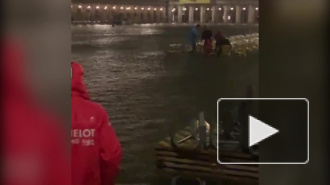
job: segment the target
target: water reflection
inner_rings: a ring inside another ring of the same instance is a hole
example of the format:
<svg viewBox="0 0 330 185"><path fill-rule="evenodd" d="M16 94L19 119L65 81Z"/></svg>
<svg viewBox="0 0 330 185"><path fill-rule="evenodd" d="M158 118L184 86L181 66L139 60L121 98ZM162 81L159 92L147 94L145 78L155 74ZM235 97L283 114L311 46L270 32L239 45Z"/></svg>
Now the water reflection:
<svg viewBox="0 0 330 185"><path fill-rule="evenodd" d="M255 86L257 91L258 84L258 53L251 53L246 59L234 56L230 58L204 58L200 56L192 56L185 54L166 54L167 45L173 43L187 43L187 26L163 25L137 25L112 27L108 25L80 26L72 26L72 59L81 63L85 70L85 80L92 99L102 104L106 109L114 126L123 147L124 155L121 174L118 180L122 183L153 183L158 185L162 182L155 174L155 167L154 148L159 140L167 136L169 128L173 125L184 127L200 110L204 110L206 118L209 122L215 121L216 99L223 97L245 97L245 88L249 85ZM257 31L259 27L251 26L222 26L221 29L228 35L232 35ZM215 32L216 27L212 27Z"/></svg>

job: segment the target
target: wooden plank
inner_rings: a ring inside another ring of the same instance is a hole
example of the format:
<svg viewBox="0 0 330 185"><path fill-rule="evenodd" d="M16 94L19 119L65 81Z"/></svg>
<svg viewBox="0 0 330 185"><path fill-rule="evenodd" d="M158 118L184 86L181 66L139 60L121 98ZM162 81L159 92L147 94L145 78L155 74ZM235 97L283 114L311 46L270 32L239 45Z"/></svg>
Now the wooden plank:
<svg viewBox="0 0 330 185"><path fill-rule="evenodd" d="M212 169L208 167L198 166L194 165L180 164L175 163L171 162L166 162L162 161L161 165L163 165L162 169L163 168L165 167L168 168L175 168L181 170L181 169L185 170L194 171L199 171L211 173Z"/></svg>
<svg viewBox="0 0 330 185"><path fill-rule="evenodd" d="M162 169L157 171L161 172L164 176L164 174L169 174L167 175L174 176L179 175L183 177L192 178L201 177L199 178L207 179L218 182L228 181L233 182L238 182L239 185L248 184L253 184L257 185L259 183L258 180L259 179L243 177L227 176L213 176L212 174L200 172L196 172L183 170L178 172L177 170L173 169Z"/></svg>
<svg viewBox="0 0 330 185"><path fill-rule="evenodd" d="M188 153L179 153L167 151L156 151L156 157L174 157L183 158L196 159L206 161L216 161L216 158L212 157L214 156L202 155L197 155L190 153L186 152Z"/></svg>
<svg viewBox="0 0 330 185"><path fill-rule="evenodd" d="M215 155L212 153L208 153L196 151L186 150L177 150L173 151L169 150L158 150L160 149L156 150L156 155L160 155L181 156L189 156L193 158L212 158L215 160L217 159L216 155ZM223 161L229 161L227 162L236 161L248 161L253 162L251 161L256 161L254 157L250 154L236 153L220 153L220 156Z"/></svg>
<svg viewBox="0 0 330 185"><path fill-rule="evenodd" d="M169 144L165 144L165 142L160 142L163 144L156 147L156 150L172 151L179 152L181 151L186 152L197 152L197 153L210 155L217 156L217 151L214 149L210 149L201 151L196 149L197 150L187 150L187 148L173 148L168 146L172 146ZM219 151L219 155L225 157L225 156L229 156L235 158L256 159L255 158L252 154L248 154L236 151Z"/></svg>
<svg viewBox="0 0 330 185"><path fill-rule="evenodd" d="M162 161L169 162L173 162L183 164L191 164L204 166L208 166L215 167L217 166L235 170L242 170L254 172L258 172L259 170L259 166L257 165L221 165L217 163L209 161L205 161L195 160L183 158L172 157L168 157L160 156L162 157L157 157L157 161L160 162L164 162Z"/></svg>
<svg viewBox="0 0 330 185"><path fill-rule="evenodd" d="M157 157L157 161L161 161L172 162L184 164L192 164L204 166L216 166L219 164L212 162L198 161L196 160L186 159L171 157Z"/></svg>
<svg viewBox="0 0 330 185"><path fill-rule="evenodd" d="M173 168L179 171L183 170L190 171L206 172L207 173L213 174L214 176L223 175L239 176L246 177L255 178L259 178L259 174L255 172L243 171L234 170L222 168L219 168L219 166L215 167L215 168L200 166L184 164L179 164L171 162L163 162L159 165L163 165L162 168Z"/></svg>
<svg viewBox="0 0 330 185"><path fill-rule="evenodd" d="M255 172L259 172L259 166L253 165L224 165L226 168L236 170L241 170Z"/></svg>

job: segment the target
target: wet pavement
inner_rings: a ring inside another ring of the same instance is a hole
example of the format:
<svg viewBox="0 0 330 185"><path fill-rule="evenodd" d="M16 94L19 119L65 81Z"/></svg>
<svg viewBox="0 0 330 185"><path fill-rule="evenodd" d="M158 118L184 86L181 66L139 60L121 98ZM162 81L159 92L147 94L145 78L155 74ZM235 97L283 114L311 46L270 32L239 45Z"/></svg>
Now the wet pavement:
<svg viewBox="0 0 330 185"><path fill-rule="evenodd" d="M85 81L92 100L100 103L106 108L123 148L124 155L118 182L124 184L136 183L159 184L164 181L159 178L156 172L154 149L158 141L166 137L171 127L184 127L192 118L197 117L199 111L204 111L206 120L212 123L216 121L216 100L225 97L245 97L248 85L253 87L254 97L258 92L258 51L249 53L247 57L234 56L230 57L206 57L184 53L167 53L168 44L187 43L188 26L180 25L137 25L112 27L108 25L74 25L72 29L72 60L77 61L83 65L85 72ZM258 32L258 26L239 26L227 25L225 26L211 26L214 33L219 27L227 36L254 32Z"/></svg>

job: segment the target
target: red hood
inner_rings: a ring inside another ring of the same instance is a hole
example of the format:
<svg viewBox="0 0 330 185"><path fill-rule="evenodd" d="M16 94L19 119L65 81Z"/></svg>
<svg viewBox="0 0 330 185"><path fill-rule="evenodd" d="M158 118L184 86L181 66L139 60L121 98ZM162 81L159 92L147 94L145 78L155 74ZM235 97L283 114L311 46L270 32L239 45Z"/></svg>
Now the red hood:
<svg viewBox="0 0 330 185"><path fill-rule="evenodd" d="M87 91L86 87L83 80L83 75L84 73L81 65L75 62L71 62L71 97L80 97L84 99L89 99L89 95Z"/></svg>

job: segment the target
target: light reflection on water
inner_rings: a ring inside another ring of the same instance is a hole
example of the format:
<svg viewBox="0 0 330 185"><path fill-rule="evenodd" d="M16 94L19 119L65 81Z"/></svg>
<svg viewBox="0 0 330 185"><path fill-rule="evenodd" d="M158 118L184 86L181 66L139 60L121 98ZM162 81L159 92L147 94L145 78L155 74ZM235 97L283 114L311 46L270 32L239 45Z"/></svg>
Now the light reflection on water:
<svg viewBox="0 0 330 185"><path fill-rule="evenodd" d="M258 53L253 53L245 58L234 57L228 58L204 58L200 56L191 56L187 54L167 54L166 50L168 45L174 43L187 43L188 26L166 25L137 25L112 27L108 25L101 25L85 26L77 25L72 27L72 60L78 61L83 65L85 72L85 80L92 99L100 103L106 108L123 148L124 156L119 183L153 183L158 185L162 182L155 174L155 167L154 148L158 141L166 137L170 127L174 125L182 127L201 110L206 111L206 118L211 122L215 120L215 103L218 98L225 97L244 97L246 86L251 85L258 88ZM258 30L257 26L222 26L221 29L228 35L234 35ZM220 27L211 27L215 31Z"/></svg>

